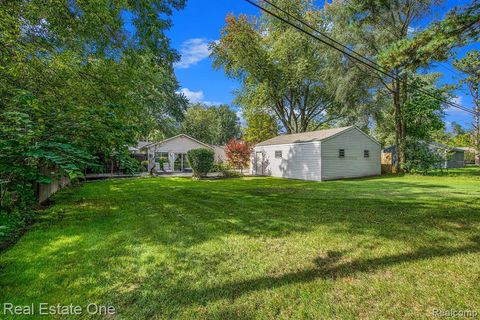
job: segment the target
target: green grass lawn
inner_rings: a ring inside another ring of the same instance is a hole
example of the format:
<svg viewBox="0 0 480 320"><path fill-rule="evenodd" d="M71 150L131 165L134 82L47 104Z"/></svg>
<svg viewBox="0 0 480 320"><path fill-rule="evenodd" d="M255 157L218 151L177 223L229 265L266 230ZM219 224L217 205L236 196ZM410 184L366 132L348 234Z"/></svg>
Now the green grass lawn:
<svg viewBox="0 0 480 320"><path fill-rule="evenodd" d="M396 176L325 182L312 182L266 178L193 181L185 178L142 178L94 182L65 190L55 196L55 205L43 212L38 222L15 245L0 255L0 303L9 302L20 305L42 302L85 305L91 302L115 306L118 319L170 318L197 319L274 319L423 318L431 317L433 310L476 310L480 315L480 169L470 168L450 172L449 176Z"/></svg>

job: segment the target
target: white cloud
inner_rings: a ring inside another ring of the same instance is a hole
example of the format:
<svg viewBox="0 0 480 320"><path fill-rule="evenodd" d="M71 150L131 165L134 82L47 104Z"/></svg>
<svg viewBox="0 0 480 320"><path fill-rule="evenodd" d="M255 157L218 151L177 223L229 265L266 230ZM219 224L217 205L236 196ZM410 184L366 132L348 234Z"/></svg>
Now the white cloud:
<svg viewBox="0 0 480 320"><path fill-rule="evenodd" d="M177 92L182 94L192 103L202 102L204 98L204 94L203 91L199 90L200 91L191 91L190 89L186 88L183 88Z"/></svg>
<svg viewBox="0 0 480 320"><path fill-rule="evenodd" d="M416 32L418 28L413 27L409 26L407 29L407 34L411 35L412 34Z"/></svg>
<svg viewBox="0 0 480 320"><path fill-rule="evenodd" d="M462 105L463 100L462 96L456 96L452 98L451 97L450 102L453 103L457 104ZM457 108L450 105L446 105L448 106L445 110L446 112L450 114L456 112L461 110Z"/></svg>
<svg viewBox="0 0 480 320"><path fill-rule="evenodd" d="M196 91L192 91L188 88L182 88L176 93L180 93L182 94L188 99L190 103L201 103L207 105L219 105L223 102L205 100L204 96L204 92L202 90Z"/></svg>
<svg viewBox="0 0 480 320"><path fill-rule="evenodd" d="M460 104L461 105L463 101L463 98L461 96L457 96L453 98L452 97L451 102L458 104Z"/></svg>
<svg viewBox="0 0 480 320"><path fill-rule="evenodd" d="M210 53L208 46L209 41L204 38L193 38L187 40L183 42L180 48L181 60L177 63L174 64L174 67L179 68L184 68L182 69L188 68L195 65L200 61L208 57Z"/></svg>
<svg viewBox="0 0 480 320"><path fill-rule="evenodd" d="M237 118L238 116L239 122L241 127L245 127L246 125L246 120L243 116L243 113L239 110L237 110L236 112Z"/></svg>

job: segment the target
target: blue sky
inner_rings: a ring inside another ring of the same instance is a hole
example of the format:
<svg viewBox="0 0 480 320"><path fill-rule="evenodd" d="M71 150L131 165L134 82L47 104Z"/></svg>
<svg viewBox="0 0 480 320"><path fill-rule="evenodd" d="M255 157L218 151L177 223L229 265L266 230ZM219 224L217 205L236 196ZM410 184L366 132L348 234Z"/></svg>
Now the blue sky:
<svg viewBox="0 0 480 320"><path fill-rule="evenodd" d="M221 30L225 23L225 18L229 12L237 15L241 13L250 15L259 14L258 10L243 0L210 1L200 0L187 0L186 8L173 14L173 26L167 33L172 42L172 46L182 54L182 60L175 67L176 76L180 83L182 92L194 102L204 102L208 104L225 104L232 105L234 97L233 91L239 88L239 83L226 77L222 70L214 70L208 54L208 43L219 39ZM429 17L419 22L419 26L413 26L419 30L431 21L441 19L453 7L467 1L448 0L434 9ZM451 64L451 60L447 62L438 63L432 66L429 71L442 73L443 75L440 81L444 83L455 84L460 78ZM452 121L456 121L467 127L471 127L472 119L471 115L460 110L452 108L446 111L447 128ZM473 99L466 93L469 92L465 89L454 92L458 95L456 102L466 107L473 108ZM480 49L480 44L476 43L456 50L456 57L461 58L471 49Z"/></svg>

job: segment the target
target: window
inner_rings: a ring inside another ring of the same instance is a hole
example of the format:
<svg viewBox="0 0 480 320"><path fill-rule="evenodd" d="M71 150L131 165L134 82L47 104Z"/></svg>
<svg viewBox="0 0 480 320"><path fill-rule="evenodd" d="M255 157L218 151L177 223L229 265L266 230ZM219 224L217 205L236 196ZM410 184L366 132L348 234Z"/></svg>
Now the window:
<svg viewBox="0 0 480 320"><path fill-rule="evenodd" d="M345 158L345 149L339 149L339 157L343 158L344 156Z"/></svg>
<svg viewBox="0 0 480 320"><path fill-rule="evenodd" d="M155 152L155 162L160 163L168 162L168 152Z"/></svg>
<svg viewBox="0 0 480 320"><path fill-rule="evenodd" d="M275 158L282 158L282 151L280 150L276 151L275 152Z"/></svg>
<svg viewBox="0 0 480 320"><path fill-rule="evenodd" d="M364 157L367 158L369 157L369 150L364 150Z"/></svg>

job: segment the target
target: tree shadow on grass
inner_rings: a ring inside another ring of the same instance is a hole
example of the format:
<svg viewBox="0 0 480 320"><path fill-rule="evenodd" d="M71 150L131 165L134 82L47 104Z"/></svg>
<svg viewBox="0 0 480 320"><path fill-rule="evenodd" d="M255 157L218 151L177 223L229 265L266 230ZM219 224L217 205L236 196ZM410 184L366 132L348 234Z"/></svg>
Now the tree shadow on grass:
<svg viewBox="0 0 480 320"><path fill-rule="evenodd" d="M1 263L7 276L0 275L0 284L11 288L7 296L34 298L54 296L59 290L69 292L69 299L85 299L86 292L95 292L103 298L122 303L126 311L134 304L138 310L142 298L145 306L157 300L157 305L164 303L174 309L179 305L203 304L220 299L234 299L250 292L271 289L291 284L308 282L318 279L336 279L364 272L371 272L398 264L432 258L480 251L478 240L470 237L480 226L477 203L465 203L466 198L440 192L450 186L373 178L364 182L340 181L322 183L275 179L265 179L191 182L185 179L120 181L107 184L108 194L101 182L60 198L50 215L37 225L18 250L14 249ZM213 276L220 271L214 268L230 257L226 252L203 252L197 256L194 249L206 242L236 235L248 238L281 238L293 234L305 234L311 231L328 233L333 241L337 240L335 234L371 241L394 241L414 248L426 245L412 252L378 258L343 261L341 252L333 252L315 259L315 267L278 276L265 276L196 290L184 275L175 272L187 270L197 279L208 270ZM469 238L473 243L463 247L454 245L462 243ZM155 259L156 255L168 255L169 259ZM38 286L38 290L31 290L33 282ZM108 293L123 289L116 295Z"/></svg>
<svg viewBox="0 0 480 320"><path fill-rule="evenodd" d="M166 293L170 299L174 299L176 303L185 305L194 304L205 304L216 300L225 299L229 299L233 300L251 292L273 289L288 285L310 282L319 279L335 279L353 276L360 273L370 273L399 264L407 263L436 258L445 257L468 253L476 253L480 252L480 237L473 237L470 244L458 247L449 247L441 246L420 248L414 251L400 254L367 259L360 258L352 261L342 262L343 253L336 251L329 251L324 257L318 257L313 261L315 265L313 268L287 273L280 276L268 276L201 289L194 290L186 288L174 288ZM147 292L153 293L155 290L150 291L147 287Z"/></svg>

